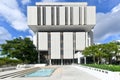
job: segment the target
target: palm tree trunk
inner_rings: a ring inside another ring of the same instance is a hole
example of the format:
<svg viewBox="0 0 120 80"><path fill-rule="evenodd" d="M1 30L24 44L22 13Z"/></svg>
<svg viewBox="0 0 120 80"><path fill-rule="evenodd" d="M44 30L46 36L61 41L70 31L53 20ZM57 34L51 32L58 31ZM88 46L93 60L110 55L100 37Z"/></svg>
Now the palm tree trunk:
<svg viewBox="0 0 120 80"><path fill-rule="evenodd" d="M95 56L93 56L93 63L97 62L95 60Z"/></svg>
<svg viewBox="0 0 120 80"><path fill-rule="evenodd" d="M98 57L98 64L100 64L101 58L102 57Z"/></svg>

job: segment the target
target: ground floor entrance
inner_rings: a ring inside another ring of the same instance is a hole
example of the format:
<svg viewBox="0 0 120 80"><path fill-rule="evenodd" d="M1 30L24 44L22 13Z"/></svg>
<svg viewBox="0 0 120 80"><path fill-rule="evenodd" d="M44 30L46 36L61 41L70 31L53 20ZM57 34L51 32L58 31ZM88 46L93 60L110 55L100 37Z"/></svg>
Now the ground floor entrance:
<svg viewBox="0 0 120 80"><path fill-rule="evenodd" d="M51 65L69 65L75 63L77 64L77 59L51 59Z"/></svg>
<svg viewBox="0 0 120 80"><path fill-rule="evenodd" d="M76 58L78 57L69 59L63 59L63 57L62 57L59 59L52 59L50 53L49 55L49 51L39 51L38 55L39 53L38 58L39 58L38 61L40 58L40 63L44 63L48 65L65 65L78 64L85 64L86 62L89 63L86 61L86 58L82 57ZM87 59L88 60L88 57Z"/></svg>

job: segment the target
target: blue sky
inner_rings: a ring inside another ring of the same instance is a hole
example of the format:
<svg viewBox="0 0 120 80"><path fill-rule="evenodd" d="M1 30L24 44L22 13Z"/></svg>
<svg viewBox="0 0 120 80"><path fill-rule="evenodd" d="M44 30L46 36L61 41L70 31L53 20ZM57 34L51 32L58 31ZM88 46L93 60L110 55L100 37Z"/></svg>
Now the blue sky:
<svg viewBox="0 0 120 80"><path fill-rule="evenodd" d="M0 44L5 42L5 40L10 40L19 37L28 37L32 39L32 37L34 34L27 25L27 6L35 5L35 2L88 2L88 5L91 6L96 6L96 25L93 31L94 31L94 41L97 43L104 43L109 42L115 40L120 40L120 0L0 0Z"/></svg>

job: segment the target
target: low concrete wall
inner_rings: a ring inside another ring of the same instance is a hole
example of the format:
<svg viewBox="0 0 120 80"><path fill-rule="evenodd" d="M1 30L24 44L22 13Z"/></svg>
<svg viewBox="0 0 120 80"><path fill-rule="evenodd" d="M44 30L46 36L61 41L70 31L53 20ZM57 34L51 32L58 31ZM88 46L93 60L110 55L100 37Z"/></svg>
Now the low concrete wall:
<svg viewBox="0 0 120 80"><path fill-rule="evenodd" d="M42 67L46 66L46 64L35 64L34 67Z"/></svg>
<svg viewBox="0 0 120 80"><path fill-rule="evenodd" d="M45 64L18 64L16 68L17 69L25 68L36 67L43 67L47 65Z"/></svg>
<svg viewBox="0 0 120 80"><path fill-rule="evenodd" d="M15 70L17 68L15 67L7 67L5 68L0 68L0 72L11 70Z"/></svg>
<svg viewBox="0 0 120 80"><path fill-rule="evenodd" d="M79 69L92 75L100 79L101 80L120 80L120 72L114 72L106 70L95 68L84 66L80 66L82 65L78 66L74 66L74 67Z"/></svg>

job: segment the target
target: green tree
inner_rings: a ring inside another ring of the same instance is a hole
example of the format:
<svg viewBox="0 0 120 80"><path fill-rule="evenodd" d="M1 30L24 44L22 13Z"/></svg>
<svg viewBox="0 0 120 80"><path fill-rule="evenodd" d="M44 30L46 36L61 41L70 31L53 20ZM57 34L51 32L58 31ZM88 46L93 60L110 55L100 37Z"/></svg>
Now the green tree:
<svg viewBox="0 0 120 80"><path fill-rule="evenodd" d="M118 52L118 47L116 43L110 42L112 43L108 43L106 47L107 48L106 51L107 55L108 53L108 57L107 57L109 61L109 63L112 63L112 58L114 55L115 57Z"/></svg>
<svg viewBox="0 0 120 80"><path fill-rule="evenodd" d="M96 50L96 55L98 62L99 65L102 59L103 58L107 56L107 55L104 51L104 46L105 48L104 44L99 44L101 45L96 45L97 49Z"/></svg>
<svg viewBox="0 0 120 80"><path fill-rule="evenodd" d="M96 54L96 46L95 45L91 45L93 46L86 47L84 51L83 52L84 55L87 56L92 56L93 57L93 61L95 64L96 60L95 62Z"/></svg>
<svg viewBox="0 0 120 80"><path fill-rule="evenodd" d="M16 59L4 58L0 58L0 67L5 66L14 66L18 64L22 63L21 60Z"/></svg>
<svg viewBox="0 0 120 80"><path fill-rule="evenodd" d="M33 42L28 38L23 38L25 39L19 38L18 38L11 40L7 40L6 43L1 45L2 50L2 54L4 55L8 55L6 56L9 57L16 58L21 60L25 63L33 63L37 62L37 52L34 45L33 46Z"/></svg>
<svg viewBox="0 0 120 80"><path fill-rule="evenodd" d="M100 63L102 58L106 58L110 64L111 63L112 59L113 56L117 56L115 55L119 52L119 48L116 43L111 42L109 43L97 45L93 45L85 48L85 50L83 52L84 55L87 56L93 56L93 60L95 64L96 61L94 60L97 58L98 65Z"/></svg>
<svg viewBox="0 0 120 80"><path fill-rule="evenodd" d="M91 45L93 46L86 47L84 51L83 52L84 55L87 56L92 56L93 58L93 62L96 63L96 57L97 59L97 63L99 64L101 60L101 58L106 54L102 52L102 45Z"/></svg>

